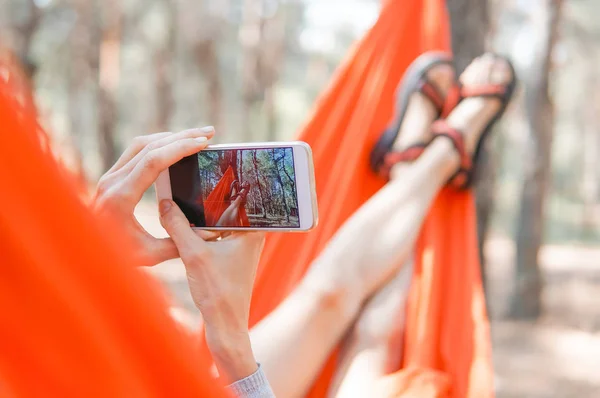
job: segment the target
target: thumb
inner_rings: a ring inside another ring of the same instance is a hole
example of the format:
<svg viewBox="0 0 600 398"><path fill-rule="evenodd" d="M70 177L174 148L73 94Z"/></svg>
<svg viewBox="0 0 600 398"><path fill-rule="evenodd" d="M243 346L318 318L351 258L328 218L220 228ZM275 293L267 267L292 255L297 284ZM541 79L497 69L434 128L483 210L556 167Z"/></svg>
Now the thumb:
<svg viewBox="0 0 600 398"><path fill-rule="evenodd" d="M171 200L165 199L160 202L159 207L160 217L161 223L177 247L181 255L183 251L189 251L192 247L204 244L202 240L197 238L190 226L187 219L176 203Z"/></svg>

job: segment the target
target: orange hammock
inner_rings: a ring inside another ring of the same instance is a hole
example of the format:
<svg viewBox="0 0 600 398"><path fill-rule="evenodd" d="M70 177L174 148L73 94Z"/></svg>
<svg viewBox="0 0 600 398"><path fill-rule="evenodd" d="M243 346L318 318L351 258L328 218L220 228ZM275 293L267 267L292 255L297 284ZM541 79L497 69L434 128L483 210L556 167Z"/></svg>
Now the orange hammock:
<svg viewBox="0 0 600 398"><path fill-rule="evenodd" d="M204 208L207 225L214 227L230 204L224 199L230 192L232 182L236 179L232 168L233 167L229 166L217 184L204 202ZM249 226L250 224L245 208L243 206L239 208L238 217L238 226Z"/></svg>
<svg viewBox="0 0 600 398"><path fill-rule="evenodd" d="M197 343L177 328L169 314L159 286L131 265L135 263L132 251L118 224L94 217L79 196L81 192L65 170L61 169L40 139L44 135L36 124L32 108L16 103L24 97L14 95L15 88L0 77L0 253L0 397L169 397L225 397L210 376L207 358L201 356Z"/></svg>
<svg viewBox="0 0 600 398"><path fill-rule="evenodd" d="M69 183L50 156L41 149L34 124L10 104L0 78L0 186L0 272L0 396L74 396L101 397L122 395L125 390L129 396L222 396L211 385L207 363L189 339L175 327L155 286L130 266L133 260L116 225L93 217L77 197L74 185ZM379 20L343 66L300 137L313 145L322 223L315 232L305 235L271 235L257 279L251 319L253 325L273 309L296 285L310 263L344 220L382 185L367 168L368 152L392 115L393 93L407 65L424 50L448 48L447 18L442 0L387 0ZM418 258L409 301L404 369L385 378L390 396L440 397L450 391L453 397L486 397L492 395L489 338L476 252L475 219L471 195L444 191L439 195L424 226L418 244ZM324 396L334 367L334 354L315 384L310 396Z"/></svg>
<svg viewBox="0 0 600 398"><path fill-rule="evenodd" d="M276 307L295 287L310 264L345 220L384 184L368 169L368 156L377 138L392 117L395 89L408 65L425 50L449 50L449 26L444 0L388 0L384 5L378 21L341 67L330 87L319 100L311 118L299 137L313 147L321 223L315 231L305 235L273 234L268 238L259 270L252 303L251 324L255 324ZM490 340L478 262L475 217L472 194L444 190L436 199L424 225L417 246L417 259L409 299L404 364L403 369L387 377L390 396L432 397L444 396L479 398L493 396ZM325 397L335 366L335 353L323 369L309 396Z"/></svg>

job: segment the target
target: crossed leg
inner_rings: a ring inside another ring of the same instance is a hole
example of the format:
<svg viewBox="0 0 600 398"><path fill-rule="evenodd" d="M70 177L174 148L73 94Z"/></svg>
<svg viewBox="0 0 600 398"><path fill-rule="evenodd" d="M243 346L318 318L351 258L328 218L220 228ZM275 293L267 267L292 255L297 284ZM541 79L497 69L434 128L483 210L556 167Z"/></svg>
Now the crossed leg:
<svg viewBox="0 0 600 398"><path fill-rule="evenodd" d="M239 221L240 217L239 216L240 208L244 206L246 198L250 188L244 187L237 196L223 213L216 224L216 226L227 227L237 227L242 226Z"/></svg>
<svg viewBox="0 0 600 398"><path fill-rule="evenodd" d="M305 394L333 349L350 330L366 301L397 275L400 268L410 257L422 222L435 196L459 167L460 158L451 140L443 136L434 140L415 162L392 169L392 180L368 201L340 228L320 255L315 259L298 287L270 314L252 329L251 336L256 357L262 365L278 397L299 397ZM452 126L465 132L465 146L470 153L475 147L482 129L497 110L497 100L476 98L465 100L448 120ZM473 79L488 83L490 76L509 76L505 68L492 68L493 64L486 61L486 67L471 68ZM347 370L341 380L341 392L363 366L353 366L353 362L368 346L363 344L349 354ZM378 367L380 373L385 372L385 364ZM396 290L390 287L387 291L393 294ZM374 378L378 374L367 374Z"/></svg>
<svg viewBox="0 0 600 398"><path fill-rule="evenodd" d="M364 308L349 336L334 383L330 391L331 396L342 397L371 396L376 380L382 376L398 369L403 348L396 338L401 337L403 324L402 313L405 303L408 283L402 284L403 270L386 286L377 292ZM472 151L485 127L488 122L498 110L501 105L499 99L489 98L469 98L462 101L447 118L448 125L464 132L467 150ZM473 62L460 78L464 86L507 83L511 76L510 70L504 61L486 55ZM400 178L410 171L405 165L398 163L392 171L393 178Z"/></svg>
<svg viewBox="0 0 600 398"><path fill-rule="evenodd" d="M277 396L282 397L297 397L305 394L333 349L353 323L365 301L395 275L402 264L409 258L421 224L435 195L459 166L459 158L450 140L442 138L435 140L417 161L407 167L403 178L391 181L359 209L339 230L318 258L314 260L306 275L297 288L268 316L252 329L251 334L255 354L265 371Z"/></svg>

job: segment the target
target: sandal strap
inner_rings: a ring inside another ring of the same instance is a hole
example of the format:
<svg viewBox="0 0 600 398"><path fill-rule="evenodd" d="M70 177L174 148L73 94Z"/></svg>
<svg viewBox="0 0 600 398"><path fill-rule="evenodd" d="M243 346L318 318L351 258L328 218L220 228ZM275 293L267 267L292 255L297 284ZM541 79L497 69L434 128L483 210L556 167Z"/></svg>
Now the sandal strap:
<svg viewBox="0 0 600 398"><path fill-rule="evenodd" d="M444 120L437 120L432 125L432 131L434 139L441 136L449 138L460 156L460 165L457 171L449 180L449 184L457 188L461 188L468 180L472 170L472 160L470 155L466 151L463 134L458 130L453 128Z"/></svg>
<svg viewBox="0 0 600 398"><path fill-rule="evenodd" d="M438 116L445 117L453 110L460 101L461 97L461 90L458 85L453 85L445 96L441 93L438 87L425 78L423 78L419 83L417 90L419 92L432 102L437 111Z"/></svg>
<svg viewBox="0 0 600 398"><path fill-rule="evenodd" d="M497 98L504 102L508 94L508 86L503 84L490 84L487 85L462 86L460 90L462 98L481 97L488 97Z"/></svg>
<svg viewBox="0 0 600 398"><path fill-rule="evenodd" d="M239 183L237 180L234 180L230 185L229 195L229 200L233 201L238 195L240 190ZM235 187L235 193L233 192L234 190Z"/></svg>
<svg viewBox="0 0 600 398"><path fill-rule="evenodd" d="M388 152L385 156L382 164L379 170L379 174L384 178L389 179L389 174L393 166L399 163L407 162L411 162L417 159L424 151L428 144L423 142L418 143L414 144L401 151L396 151Z"/></svg>
<svg viewBox="0 0 600 398"><path fill-rule="evenodd" d="M441 114L445 104L446 100L445 96L440 93L439 89L426 78L422 78L419 82L417 87L417 91L424 95L428 99L431 101L438 112L438 114Z"/></svg>
<svg viewBox="0 0 600 398"><path fill-rule="evenodd" d="M447 117L453 109L457 106L461 99L461 89L458 84L453 84L446 95L445 101L440 114L441 117Z"/></svg>

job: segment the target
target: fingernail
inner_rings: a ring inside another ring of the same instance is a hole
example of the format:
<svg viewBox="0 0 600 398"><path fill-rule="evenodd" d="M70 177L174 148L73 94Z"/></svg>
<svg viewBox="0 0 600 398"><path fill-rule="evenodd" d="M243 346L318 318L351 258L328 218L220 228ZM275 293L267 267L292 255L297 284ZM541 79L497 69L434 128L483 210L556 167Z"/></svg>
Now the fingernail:
<svg viewBox="0 0 600 398"><path fill-rule="evenodd" d="M203 143L207 141L208 140L206 136L205 138L204 136L202 137L198 137L194 139L197 143Z"/></svg>
<svg viewBox="0 0 600 398"><path fill-rule="evenodd" d="M159 205L159 211L161 216L166 214L172 207L172 201L168 200L169 199L165 199L161 201Z"/></svg>
<svg viewBox="0 0 600 398"><path fill-rule="evenodd" d="M208 126L200 128L200 131L204 133L214 132L214 130L215 130L213 126Z"/></svg>

